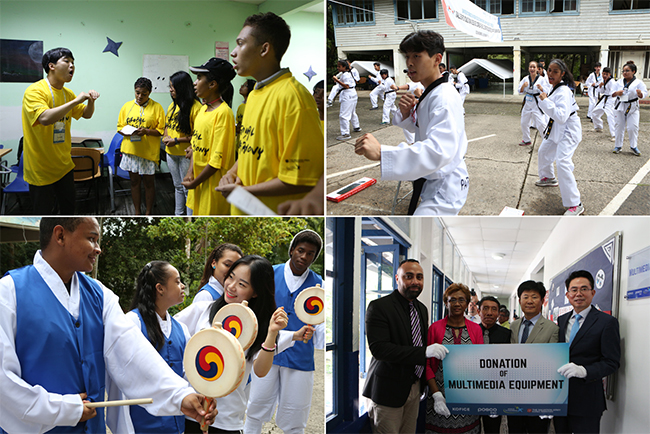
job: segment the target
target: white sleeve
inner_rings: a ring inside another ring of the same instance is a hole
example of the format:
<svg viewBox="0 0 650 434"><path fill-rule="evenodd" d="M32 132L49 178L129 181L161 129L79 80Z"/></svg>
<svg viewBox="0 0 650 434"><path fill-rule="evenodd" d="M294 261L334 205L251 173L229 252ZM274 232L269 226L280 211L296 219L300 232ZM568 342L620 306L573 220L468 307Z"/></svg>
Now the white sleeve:
<svg viewBox="0 0 650 434"><path fill-rule="evenodd" d="M320 350L325 348L325 323L322 323L317 325L316 324L314 334L312 338L314 342L314 348Z"/></svg>
<svg viewBox="0 0 650 434"><path fill-rule="evenodd" d="M140 330L141 330L141 322L139 317L135 312L131 311L130 311L126 313L125 312L125 316L134 323L135 326Z"/></svg>
<svg viewBox="0 0 650 434"><path fill-rule="evenodd" d="M118 303L118 297L102 285L104 292L104 356L107 373L128 399L143 398L153 398L153 403L141 406L154 416L161 416L180 415L182 400L188 395L195 392L185 380L175 374L154 348L145 338L141 331L134 326L133 322L128 320Z"/></svg>
<svg viewBox="0 0 650 434"><path fill-rule="evenodd" d="M412 133L415 133L415 123L410 115L407 119L402 119L402 115L401 110L398 109L395 113L392 119L393 125L401 127L403 129Z"/></svg>
<svg viewBox="0 0 650 434"><path fill-rule="evenodd" d="M559 92L558 98L553 98L553 101L550 97L539 102L539 106L545 114L557 122L566 123L570 115L573 111L573 99L571 91L568 87L565 89L559 89L555 92Z"/></svg>
<svg viewBox="0 0 650 434"><path fill-rule="evenodd" d="M528 84L529 80L528 81L528 76L526 77L520 81L518 88L518 93L520 94L524 94L526 93L525 89L522 93L521 89L524 84Z"/></svg>
<svg viewBox="0 0 650 434"><path fill-rule="evenodd" d="M192 336L203 328L202 316L211 305L213 301L207 302L202 302L194 303L180 311L173 318L187 328L190 336Z"/></svg>
<svg viewBox="0 0 650 434"><path fill-rule="evenodd" d="M647 97L648 95L648 90L644 82L640 80L639 79L639 83L637 87L642 92L642 96L638 99L643 99Z"/></svg>
<svg viewBox="0 0 650 434"><path fill-rule="evenodd" d="M63 394L50 393L41 386L33 386L24 381L21 377L21 366L15 349L16 321L16 303L14 282L11 276L5 276L0 281L0 388L3 397L0 401L0 411L3 429L8 432L41 433L51 430L56 426L75 426L79 421L83 413L83 404L79 394Z"/></svg>
<svg viewBox="0 0 650 434"><path fill-rule="evenodd" d="M585 83L586 86L590 86L592 84L596 82L594 73L591 73L588 77Z"/></svg>
<svg viewBox="0 0 650 434"><path fill-rule="evenodd" d="M391 180L414 180L431 175L453 162L456 158L460 144L459 131L465 131L459 122L464 122L463 114L452 114L450 107L453 103L437 106L429 117L424 140L418 141L409 146L405 143L401 143L397 147L381 145L381 173L382 179ZM420 124L425 120L419 119Z"/></svg>
<svg viewBox="0 0 650 434"><path fill-rule="evenodd" d="M212 295L211 295L209 291L205 290L202 290L197 293L192 302L192 304L199 302L206 301L213 301ZM338 82L336 85L338 86Z"/></svg>

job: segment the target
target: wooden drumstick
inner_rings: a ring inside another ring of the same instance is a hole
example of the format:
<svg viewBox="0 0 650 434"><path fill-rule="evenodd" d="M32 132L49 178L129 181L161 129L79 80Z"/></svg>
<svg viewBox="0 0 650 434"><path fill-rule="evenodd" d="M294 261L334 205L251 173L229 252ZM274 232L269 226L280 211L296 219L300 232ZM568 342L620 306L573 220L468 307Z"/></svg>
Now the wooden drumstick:
<svg viewBox="0 0 650 434"><path fill-rule="evenodd" d="M143 399L117 400L112 401L94 402L84 402L84 405L89 408L107 407L120 406L126 406L135 405L148 404L153 403L153 398L145 398Z"/></svg>

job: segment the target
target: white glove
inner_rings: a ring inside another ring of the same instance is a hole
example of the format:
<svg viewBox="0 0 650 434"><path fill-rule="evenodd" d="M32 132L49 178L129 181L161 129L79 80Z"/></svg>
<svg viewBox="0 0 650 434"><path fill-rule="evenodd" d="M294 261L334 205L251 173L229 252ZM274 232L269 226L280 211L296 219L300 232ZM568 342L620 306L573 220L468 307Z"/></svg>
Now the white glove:
<svg viewBox="0 0 650 434"><path fill-rule="evenodd" d="M426 358L436 358L440 360L444 360L449 351L446 347L440 344L433 344L426 347Z"/></svg>
<svg viewBox="0 0 650 434"><path fill-rule="evenodd" d="M572 363L565 364L556 371L568 379L575 377L580 378L586 378L587 372L584 367L571 362Z"/></svg>
<svg viewBox="0 0 650 434"><path fill-rule="evenodd" d="M450 416L450 412L446 404L446 400L441 392L437 392L432 395L434 402L434 408L435 412L443 416L448 417Z"/></svg>
<svg viewBox="0 0 650 434"><path fill-rule="evenodd" d="M491 418L496 418L500 415L494 415L492 414L488 416Z"/></svg>
<svg viewBox="0 0 650 434"><path fill-rule="evenodd" d="M539 418L542 419L553 419L553 416L551 415L540 415Z"/></svg>

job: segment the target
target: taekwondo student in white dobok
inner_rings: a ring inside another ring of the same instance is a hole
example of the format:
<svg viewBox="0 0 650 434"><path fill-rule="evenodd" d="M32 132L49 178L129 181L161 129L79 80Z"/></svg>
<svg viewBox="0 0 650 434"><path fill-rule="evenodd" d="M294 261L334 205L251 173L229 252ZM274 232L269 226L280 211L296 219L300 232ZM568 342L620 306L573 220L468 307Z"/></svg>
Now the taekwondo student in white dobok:
<svg viewBox="0 0 650 434"><path fill-rule="evenodd" d="M388 69L382 69L380 73L383 81L381 85L382 90L384 97L382 120L381 125L388 125L390 121L390 115L397 111L395 104L397 85L396 87L395 83L392 78L388 76Z"/></svg>
<svg viewBox="0 0 650 434"><path fill-rule="evenodd" d="M100 282L83 274L91 271L101 250L98 244L100 229L95 218L44 218L40 222L41 250L37 251L32 265L9 271L0 281L0 433L25 433L63 432L70 433L106 433L104 408L95 409L84 406L85 401L105 401L105 391L115 385L124 391L128 398L153 398L153 403L142 406L151 414L158 416L187 415L201 419L203 396L196 394L187 382L173 371L135 325L124 314L115 294ZM134 432L122 429L107 416L108 427L115 433ZM211 421L217 413L214 406L208 416Z"/></svg>
<svg viewBox="0 0 650 434"><path fill-rule="evenodd" d="M378 98L384 99L384 95L381 86L382 81L380 73L380 67L381 67L379 63L374 63L374 68L376 72L375 74L370 74L369 78L372 82L376 84L376 87L371 91L370 95L371 106L370 110L378 110Z"/></svg>
<svg viewBox="0 0 650 434"><path fill-rule="evenodd" d="M412 82L406 83L408 84L398 86L398 90L405 90L414 95L418 100L423 93L425 89L423 85L419 82ZM415 133L410 131L406 129L402 129L405 136L406 143L410 144L414 143L415 139ZM393 117L393 121L395 120Z"/></svg>
<svg viewBox="0 0 650 434"><path fill-rule="evenodd" d="M539 96L542 91L535 85L540 84L543 90L547 93L551 91L551 87L546 77L543 77L538 74L538 63L532 60L529 64L529 75L523 78L519 85L519 94L525 94L521 111L521 119L522 141L518 144L521 146L526 146L531 144L530 128L531 123L541 136L548 121L548 119L539 106Z"/></svg>
<svg viewBox="0 0 650 434"><path fill-rule="evenodd" d="M358 100L356 89L355 91L356 83L349 69L349 65L346 60L338 60L337 68L342 74L340 79L333 77L334 81L338 83L342 89L339 96L340 104L340 112L339 116L340 124L340 135L336 139L341 141L351 139L350 132L350 121L355 132L361 131L359 120L356 111L356 107Z"/></svg>
<svg viewBox="0 0 650 434"><path fill-rule="evenodd" d="M642 80L636 78L634 74L637 72L637 67L631 60L623 66L623 78L618 81L616 91L611 94L617 98L614 108L617 112L616 139L614 153L619 154L623 145L626 126L628 132L631 152L636 156L640 156L640 152L637 146L638 139L640 111L639 110L639 100L648 96L648 90Z"/></svg>
<svg viewBox="0 0 650 434"><path fill-rule="evenodd" d="M415 133L415 142L412 146L405 143L394 146L381 145L372 134L366 134L359 138L355 145L355 152L371 160L381 160L381 178L388 180L413 181L423 179L424 183L420 196L422 200L413 215L457 215L467 199L469 179L464 158L467 148L462 102L456 89L442 77L438 67L444 51L443 37L434 31L424 30L408 34L400 44L400 50L405 56L409 75L413 81L419 81L427 88L418 102L411 93L401 97L398 110L392 123Z"/></svg>
<svg viewBox="0 0 650 434"><path fill-rule="evenodd" d="M275 420L279 428L286 434L304 434L310 410L313 391L314 371L314 349L324 349L324 323L315 326L313 340L306 343L297 341L294 346L275 356L272 367L266 376L262 378L253 375L244 429L244 434L260 434L263 424L271 419L277 403L277 409ZM303 230L294 236L289 248L290 258L285 264L274 265L275 283L275 297L277 306L284 306L289 320L287 328L293 330L302 330L306 325L296 317L294 306L294 301L301 292L318 284L322 286L322 278L308 267L318 258L322 248L322 238L313 230Z"/></svg>
<svg viewBox="0 0 650 434"><path fill-rule="evenodd" d="M590 73L585 83L588 90L589 104L587 117L592 119L593 108L594 108L598 101L598 94L597 90L599 86L603 81L603 77L601 73L601 66L602 66L600 62L596 62L594 66L594 72Z"/></svg>
<svg viewBox="0 0 650 434"><path fill-rule="evenodd" d="M470 92L469 83L468 85L468 80L465 75L462 71L458 71L455 66L450 66L451 73L455 75L454 81L454 85L461 97L463 105L466 97Z"/></svg>
<svg viewBox="0 0 650 434"><path fill-rule="evenodd" d="M582 129L580 120L577 114L578 106L574 97L574 79L563 60L554 59L550 62L547 74L549 82L554 88L548 95L544 91L540 95L540 107L550 118L544 134L544 139L538 151L538 172L540 180L536 182L536 186L543 187L553 187L559 185L562 199L563 206L568 208L564 215L571 215L576 216L582 214L584 210L573 172L574 166L571 158L582 138ZM553 166L555 160L558 174L557 180L554 175Z"/></svg>
<svg viewBox="0 0 650 434"><path fill-rule="evenodd" d="M598 98L597 102L592 110L591 118L596 132L603 132L603 122L602 118L603 114L607 114L607 119L611 140L611 141L615 141L616 131L617 113L614 107L616 100L617 99L611 95L617 88L616 80L613 79L611 75L611 69L608 67L604 67L602 73L603 80L597 88Z"/></svg>
<svg viewBox="0 0 650 434"><path fill-rule="evenodd" d="M331 107L332 105L334 100L342 88L341 87L338 83L335 83L330 92L328 96L328 105L326 106ZM340 72L336 74L336 77L340 79L342 73Z"/></svg>

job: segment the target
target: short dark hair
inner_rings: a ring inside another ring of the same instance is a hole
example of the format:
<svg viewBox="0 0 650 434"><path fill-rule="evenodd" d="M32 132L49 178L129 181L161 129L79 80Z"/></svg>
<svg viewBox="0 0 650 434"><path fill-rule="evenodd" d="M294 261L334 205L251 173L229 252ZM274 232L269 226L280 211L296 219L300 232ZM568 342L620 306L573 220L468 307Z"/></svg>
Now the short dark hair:
<svg viewBox="0 0 650 434"><path fill-rule="evenodd" d="M428 55L431 56L444 53L445 49L444 44L444 38L437 32L430 30L420 30L420 31L409 33L401 42L399 46L399 51L405 54L409 52L418 52L427 51Z"/></svg>
<svg viewBox="0 0 650 434"><path fill-rule="evenodd" d="M461 283L453 283L444 291L443 298L443 303L446 304L449 296L457 291L461 291L464 295L468 304L469 304L471 296L469 289L467 286Z"/></svg>
<svg viewBox="0 0 650 434"><path fill-rule="evenodd" d="M546 294L546 290L542 282L536 282L532 280L528 280L520 284L517 291L518 297L521 298L522 293L525 291L534 291L539 293L542 300Z"/></svg>
<svg viewBox="0 0 650 434"><path fill-rule="evenodd" d="M485 296L480 300L478 304L478 308L480 309L483 302L488 301L494 302L497 304L497 308L500 310L501 309L501 305L497 299L495 297L491 296Z"/></svg>
<svg viewBox="0 0 650 434"><path fill-rule="evenodd" d="M49 63L57 63L59 59L66 57L71 58L74 62L74 58L71 51L67 48L62 47L58 47L50 50L43 54L42 61L42 65L45 72L47 75L49 72Z"/></svg>
<svg viewBox="0 0 650 434"><path fill-rule="evenodd" d="M318 89L323 89L324 91L324 80L320 80L319 82L315 84L313 88L313 92L314 92Z"/></svg>
<svg viewBox="0 0 650 434"><path fill-rule="evenodd" d="M253 28L252 35L260 45L268 41L273 46L277 61L280 62L289 45L291 34L290 28L282 18L272 12L268 12L263 14L262 13L249 16L244 23L244 27L249 26Z"/></svg>
<svg viewBox="0 0 650 434"><path fill-rule="evenodd" d="M389 73L387 69L382 69L379 71L380 75L388 75Z"/></svg>
<svg viewBox="0 0 650 434"><path fill-rule="evenodd" d="M446 70L446 64L441 62L439 65L439 67L445 68Z"/></svg>
<svg viewBox="0 0 650 434"><path fill-rule="evenodd" d="M500 312L504 312L508 317L510 314L510 313L508 309L504 306L501 306L500 310L498 311Z"/></svg>
<svg viewBox="0 0 650 434"><path fill-rule="evenodd" d="M69 232L74 232L78 226L86 217L44 217L40 220L39 231L39 235L40 249L43 250L47 248L51 240L54 228L59 225Z"/></svg>
<svg viewBox="0 0 650 434"><path fill-rule="evenodd" d="M313 231L309 230L304 230L297 234L291 242L289 250L293 250L298 244L303 243L308 243L314 246L317 250L317 255L320 251L322 246L322 242L320 236ZM313 258L316 259L317 257Z"/></svg>
<svg viewBox="0 0 650 434"><path fill-rule="evenodd" d="M150 93L152 90L152 84L151 80L145 77L141 77L136 80L136 81L134 85L134 89L137 88L144 88L148 90Z"/></svg>
<svg viewBox="0 0 650 434"><path fill-rule="evenodd" d="M594 67L600 67L603 65L599 62L596 62L594 65Z"/></svg>
<svg viewBox="0 0 650 434"><path fill-rule="evenodd" d="M415 263L419 264L419 261L415 259L405 259L400 262L398 266L398 269L401 268L402 265L408 262L411 263Z"/></svg>
<svg viewBox="0 0 650 434"><path fill-rule="evenodd" d="M245 83L247 87L249 93L253 90L256 84L256 81L253 79L247 79Z"/></svg>
<svg viewBox="0 0 650 434"><path fill-rule="evenodd" d="M566 280L565 283L565 287L567 291L571 282L571 281L577 278L586 278L589 282L592 290L593 288L594 290L594 279L592 275L589 271L585 270L577 270L572 272L571 272L569 276Z"/></svg>
<svg viewBox="0 0 650 434"><path fill-rule="evenodd" d="M612 71L611 73L611 68L609 67L604 67L602 71L603 73L606 72L611 75Z"/></svg>
<svg viewBox="0 0 650 434"><path fill-rule="evenodd" d="M374 62L373 65L380 66L382 65L378 62Z"/></svg>

